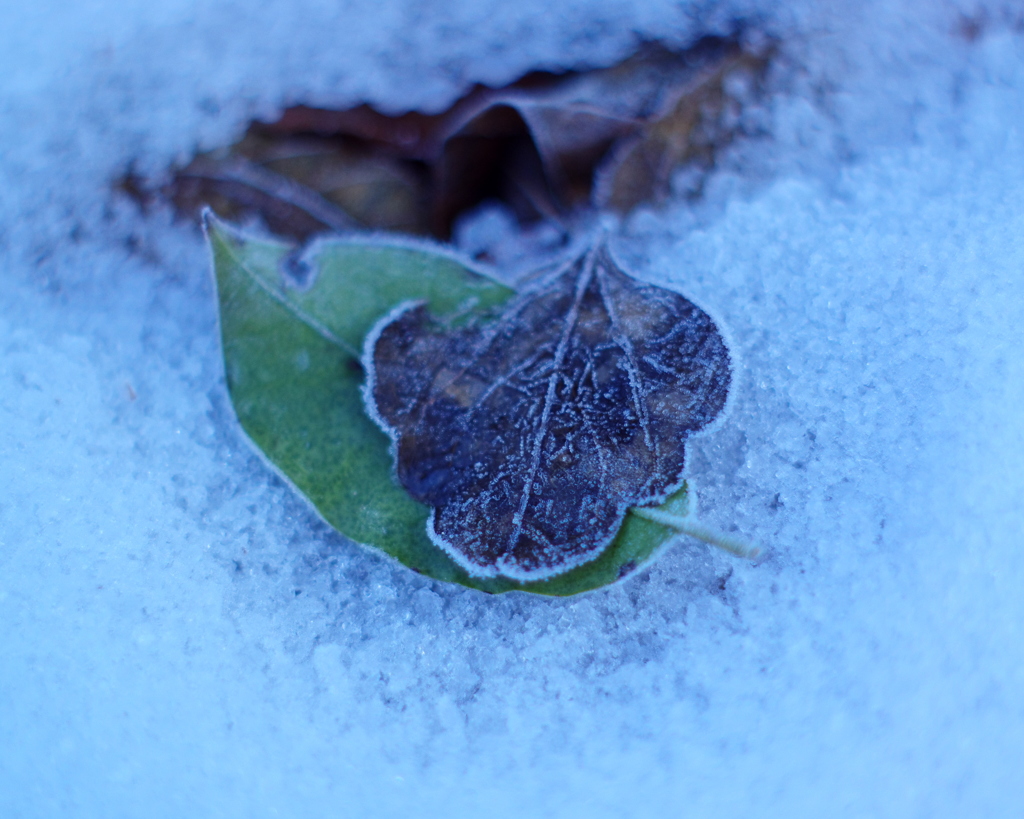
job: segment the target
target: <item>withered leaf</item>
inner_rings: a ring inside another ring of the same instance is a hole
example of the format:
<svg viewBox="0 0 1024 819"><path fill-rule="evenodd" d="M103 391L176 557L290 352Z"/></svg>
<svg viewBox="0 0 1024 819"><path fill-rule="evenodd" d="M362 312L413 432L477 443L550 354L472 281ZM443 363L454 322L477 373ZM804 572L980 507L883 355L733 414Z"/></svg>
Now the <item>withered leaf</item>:
<svg viewBox="0 0 1024 819"><path fill-rule="evenodd" d="M676 292L636 281L619 268L604 242L514 299L491 321L455 326L442 324L421 305L407 305L381 321L367 339L364 361L368 374L365 396L369 413L393 439L397 477L411 496L433 508L427 530L432 540L475 576L501 576L524 581L552 577L595 558L613 539L629 507L658 503L681 484L686 437L711 423L724 407L731 379L731 357L710 316Z"/></svg>
<svg viewBox="0 0 1024 819"><path fill-rule="evenodd" d="M524 224L544 218L565 225L578 210L597 207L625 212L642 203L665 199L674 170L689 162L705 170L713 165L716 152L740 133L738 111L751 100L730 97L728 78L746 76L754 88L770 57L769 47L755 48L736 38L706 37L681 52L651 42L616 66L558 75L534 72L503 88L475 87L443 113L408 112L390 116L363 104L343 111L295 106L274 123L254 123L244 138L232 147L196 157L162 192L183 212L196 212L208 203L225 218L258 213L273 231L304 240L316 233L356 228L399 230L448 238L458 217L485 201L502 200ZM122 188L135 189L135 180L125 179Z"/></svg>

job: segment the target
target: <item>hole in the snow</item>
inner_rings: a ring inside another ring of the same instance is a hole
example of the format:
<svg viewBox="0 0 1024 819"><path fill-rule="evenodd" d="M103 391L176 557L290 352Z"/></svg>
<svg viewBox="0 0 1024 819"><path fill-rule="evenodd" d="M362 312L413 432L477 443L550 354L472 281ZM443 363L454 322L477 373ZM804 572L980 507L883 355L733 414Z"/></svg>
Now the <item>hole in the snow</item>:
<svg viewBox="0 0 1024 819"><path fill-rule="evenodd" d="M536 71L501 89L477 86L443 113L430 115L414 112L390 116L363 105L342 111L298 106L285 110L276 122L254 122L237 144L196 157L159 190L129 171L117 187L144 205L156 196L172 201L179 214L193 215L208 204L220 216L237 221L258 218L274 233L302 240L321 232L363 229L398 231L447 239L457 218L486 202L500 202L523 226L543 220L564 227L578 211L596 208L627 212L641 204L662 202L673 190L673 180L686 175L688 195L699 195L703 177L714 167L717 154L738 137L756 135L745 112L763 96L766 70L774 49L770 43L754 47L745 36L705 37L683 51L649 43L617 66L558 75Z"/></svg>

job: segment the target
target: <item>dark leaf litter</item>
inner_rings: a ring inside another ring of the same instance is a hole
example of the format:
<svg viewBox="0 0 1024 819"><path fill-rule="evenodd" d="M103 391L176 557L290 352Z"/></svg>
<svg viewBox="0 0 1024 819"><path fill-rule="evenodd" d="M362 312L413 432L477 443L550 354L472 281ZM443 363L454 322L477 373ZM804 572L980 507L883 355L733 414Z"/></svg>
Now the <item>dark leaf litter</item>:
<svg viewBox="0 0 1024 819"><path fill-rule="evenodd" d="M561 74L534 72L503 88L475 87L444 112L386 115L365 104L339 111L295 105L271 123L254 123L237 144L197 156L159 192L182 213L195 213L208 204L222 217L237 220L258 215L274 233L304 240L317 233L371 229L433 235L447 240L458 217L486 201L500 201L524 224L543 219L566 228L576 212L595 208L625 213L642 203L659 203L669 194L672 174L685 165L704 172L715 165L717 153L744 131L742 109L757 100L772 51L771 43L755 46L736 38L707 37L681 52L652 42L616 66ZM153 195L143 181L128 174L120 187L141 202Z"/></svg>

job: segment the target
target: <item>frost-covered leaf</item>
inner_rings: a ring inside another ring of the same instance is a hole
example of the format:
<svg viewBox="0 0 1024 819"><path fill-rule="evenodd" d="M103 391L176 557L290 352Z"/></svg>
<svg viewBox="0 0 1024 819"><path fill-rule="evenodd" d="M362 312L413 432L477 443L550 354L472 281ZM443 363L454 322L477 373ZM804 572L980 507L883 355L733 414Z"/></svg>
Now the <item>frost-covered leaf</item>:
<svg viewBox="0 0 1024 819"><path fill-rule="evenodd" d="M397 244L364 244L342 240L323 242L308 257L313 276L305 288L296 287L281 270L291 257L291 248L283 243L245 238L211 217L207 226L217 282L227 383L234 408L245 431L273 465L310 500L329 523L355 541L375 547L424 575L494 593L515 590L554 595L569 595L606 585L636 570L675 534L668 525L628 514L612 544L594 560L547 581L524 582L505 577L475 578L427 537L428 506L416 501L396 482L388 438L365 413L361 389L365 380L359 354L365 337L379 320L403 302L421 299L437 322L457 325L502 306L515 294L508 288L476 273L443 252ZM661 510L681 518L688 514L689 498L685 484L661 506Z"/></svg>
<svg viewBox="0 0 1024 819"><path fill-rule="evenodd" d="M509 303L497 319L454 328L433 317L425 304L410 306L384 319L368 341L365 363L371 377L366 395L377 420L396 442L397 476L411 496L432 507L430 537L472 575L534 580L555 576L594 559L612 541L630 507L659 503L681 484L686 437L711 423L725 406L731 377L730 355L711 317L676 292L638 282L624 274L603 243Z"/></svg>

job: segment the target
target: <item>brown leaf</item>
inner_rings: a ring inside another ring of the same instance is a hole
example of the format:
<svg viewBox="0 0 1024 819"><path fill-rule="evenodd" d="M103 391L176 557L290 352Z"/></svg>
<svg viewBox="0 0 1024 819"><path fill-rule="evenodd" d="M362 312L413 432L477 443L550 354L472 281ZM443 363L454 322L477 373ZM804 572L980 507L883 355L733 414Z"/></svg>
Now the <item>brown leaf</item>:
<svg viewBox="0 0 1024 819"><path fill-rule="evenodd" d="M434 508L427 529L432 539L473 575L535 580L561 573L596 557L615 536L629 507L659 503L681 484L686 437L712 422L725 405L731 377L730 355L712 319L680 294L630 279L617 265L603 243L510 303L493 322L465 327L443 327L421 306L408 307L385 319L368 338L364 362L369 376L365 396L370 413L394 441L397 477L412 497Z"/></svg>
<svg viewBox="0 0 1024 819"><path fill-rule="evenodd" d="M738 104L725 93L726 78L738 71L757 78L763 71L770 54L745 51L734 39L706 38L681 54L652 43L615 67L558 76L535 72L501 90L477 86L445 112L433 115L411 112L389 117L364 104L342 112L294 106L272 124L255 123L242 141L228 149L201 156L177 174L165 193L183 213L210 203L219 214L236 219L247 213L259 213L274 231L302 239L325 230L368 228L433 234L446 239L459 216L487 200L504 201L524 224L544 218L563 224L578 210L594 207L627 211L639 204L665 198L673 171L687 161L709 168L717 150L734 138L735 128L726 122L725 112Z"/></svg>
<svg viewBox="0 0 1024 819"><path fill-rule="evenodd" d="M735 48L719 54L717 59L708 60L688 78L672 85L659 111L646 122L633 139L622 141L600 170L596 187L595 204L625 213L644 202L657 202L667 197L672 173L687 161L695 161L705 168L713 164L715 153L731 141L736 134L721 122L729 101L725 92L725 80L732 74L741 72L755 77L764 69L764 58Z"/></svg>
<svg viewBox="0 0 1024 819"><path fill-rule="evenodd" d="M221 215L236 217L246 212L253 211L260 213L274 231L303 238L325 230L342 231L354 229L358 225L348 214L291 177L279 174L269 168L237 156L218 161L199 157L176 177L172 193L173 200L180 209L199 208L208 203Z"/></svg>

